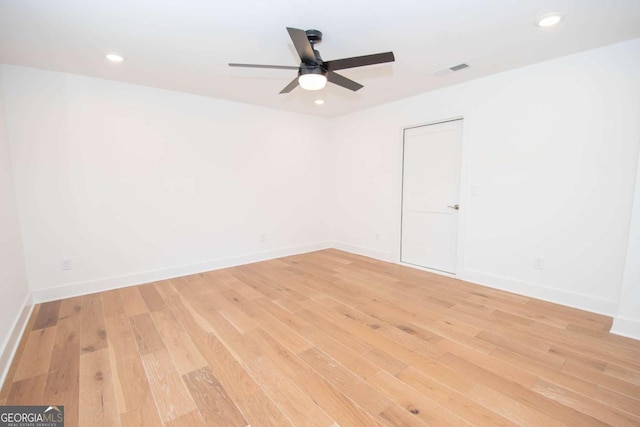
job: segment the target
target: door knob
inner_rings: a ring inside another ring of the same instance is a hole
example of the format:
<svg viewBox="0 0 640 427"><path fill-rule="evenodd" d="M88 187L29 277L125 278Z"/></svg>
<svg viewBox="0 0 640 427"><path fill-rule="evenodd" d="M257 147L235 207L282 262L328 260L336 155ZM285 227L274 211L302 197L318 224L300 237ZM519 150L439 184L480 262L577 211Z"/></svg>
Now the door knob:
<svg viewBox="0 0 640 427"><path fill-rule="evenodd" d="M456 204L452 206L450 204L448 207L455 210L459 210L459 204Z"/></svg>

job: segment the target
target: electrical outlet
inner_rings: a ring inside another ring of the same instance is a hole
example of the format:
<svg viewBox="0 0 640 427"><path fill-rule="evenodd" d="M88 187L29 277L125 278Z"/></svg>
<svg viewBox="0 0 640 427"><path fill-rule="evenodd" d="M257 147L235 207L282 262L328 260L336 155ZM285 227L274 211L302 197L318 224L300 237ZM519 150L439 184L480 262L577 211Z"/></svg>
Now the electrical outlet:
<svg viewBox="0 0 640 427"><path fill-rule="evenodd" d="M72 260L69 258L63 258L60 263L60 267L62 271L68 271L72 270Z"/></svg>
<svg viewBox="0 0 640 427"><path fill-rule="evenodd" d="M544 270L544 258L540 257L534 257L533 268L539 270Z"/></svg>
<svg viewBox="0 0 640 427"><path fill-rule="evenodd" d="M375 234L375 239L376 241L380 241L380 234L378 233Z"/></svg>
<svg viewBox="0 0 640 427"><path fill-rule="evenodd" d="M261 243L266 243L267 241L267 235L266 233L262 233L260 237Z"/></svg>

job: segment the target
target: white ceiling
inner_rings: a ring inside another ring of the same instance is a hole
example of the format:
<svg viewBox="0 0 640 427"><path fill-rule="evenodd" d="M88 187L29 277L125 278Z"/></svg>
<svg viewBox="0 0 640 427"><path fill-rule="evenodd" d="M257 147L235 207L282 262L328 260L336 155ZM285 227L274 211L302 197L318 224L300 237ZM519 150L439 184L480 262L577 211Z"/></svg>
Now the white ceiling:
<svg viewBox="0 0 640 427"><path fill-rule="evenodd" d="M640 37L640 0L179 0L0 0L0 62L55 70L169 89L303 113L330 117L363 109L498 72L625 40ZM356 93L331 84L319 92L310 92L297 88L291 94L279 95L279 91L295 77L296 71L286 70L229 68L228 62L288 65L298 66L299 61L286 30L286 26L323 31L324 39L317 47L325 60L390 51L395 53L397 62L341 71L343 75L365 85ZM565 19L555 28L539 28L534 23L538 16L557 11L565 13ZM463 62L471 67L442 77L432 76L434 72ZM105 52L118 52L127 58L122 64L110 64L104 58ZM312 102L319 96L327 101L321 107Z"/></svg>

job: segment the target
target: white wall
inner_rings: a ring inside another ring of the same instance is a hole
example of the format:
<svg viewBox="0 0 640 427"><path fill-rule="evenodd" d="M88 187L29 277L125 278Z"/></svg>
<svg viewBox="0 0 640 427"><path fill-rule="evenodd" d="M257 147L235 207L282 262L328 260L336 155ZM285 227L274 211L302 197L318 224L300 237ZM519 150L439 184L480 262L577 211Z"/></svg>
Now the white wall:
<svg viewBox="0 0 640 427"><path fill-rule="evenodd" d="M0 287L1 291L0 304L0 384L2 383L11 358L25 323L30 305L31 305L24 260L16 202L13 185L13 180L8 146L6 137L3 104L0 96Z"/></svg>
<svg viewBox="0 0 640 427"><path fill-rule="evenodd" d="M634 200L625 267L618 311L613 323L611 331L617 334L623 335L634 338L640 339L640 166L637 173Z"/></svg>
<svg viewBox="0 0 640 427"><path fill-rule="evenodd" d="M332 238L343 248L384 259L399 261L400 230L401 148L403 127L464 115L463 164L460 219L461 225L458 276L476 282L589 310L614 315L617 308L625 260L640 139L640 39L623 43L507 72L332 120L333 156L336 162L335 209ZM545 270L533 270L535 256L545 258ZM470 197L469 186L476 186L478 196Z"/></svg>
<svg viewBox="0 0 640 427"><path fill-rule="evenodd" d="M1 71L7 113L6 117L29 281L36 300L45 300L163 278L327 246L325 169L327 165L326 120L219 100L98 79L7 65L3 65ZM61 271L61 259L72 259L72 271Z"/></svg>
<svg viewBox="0 0 640 427"><path fill-rule="evenodd" d="M7 130L28 279L36 300L42 301L324 247L333 241L337 247L392 261L399 261L402 128L464 115L464 128L459 277L491 286L637 321L637 306L625 301L619 306L626 255L624 299L638 296L636 259L638 226L629 233L640 138L640 39L484 78L347 116L327 120L151 88L15 66L0 65ZM19 254L16 219L10 225L16 244L2 245ZM534 256L545 257L545 271L533 270ZM71 258L73 270L61 271L60 260ZM469 196L470 185L477 187L478 196ZM28 295L22 278L22 288L21 299Z"/></svg>

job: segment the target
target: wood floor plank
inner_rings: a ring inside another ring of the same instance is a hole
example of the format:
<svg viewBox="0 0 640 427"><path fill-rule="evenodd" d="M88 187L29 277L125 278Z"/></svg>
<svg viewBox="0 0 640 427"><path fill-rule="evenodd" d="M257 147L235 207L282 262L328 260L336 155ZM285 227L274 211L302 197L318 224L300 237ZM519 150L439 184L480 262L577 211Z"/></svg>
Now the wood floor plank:
<svg viewBox="0 0 640 427"><path fill-rule="evenodd" d="M79 300L70 299L62 302L60 312L61 316L57 322L56 333L49 369L51 371L62 370L69 366L68 359L76 360L76 355L80 354L81 309Z"/></svg>
<svg viewBox="0 0 640 427"><path fill-rule="evenodd" d="M150 387L145 372L141 358L135 353L132 355L118 353L113 348L114 354L112 362L114 379L117 394L120 398L119 410L121 414L134 411L141 407L151 395Z"/></svg>
<svg viewBox="0 0 640 427"><path fill-rule="evenodd" d="M365 378L379 371L380 368L363 356L361 352L357 351L349 346L341 343L332 337L330 333L326 333L313 326L311 321L309 322L295 314L288 312L277 304L272 303L262 299L257 299L254 302L278 319L318 348L362 378Z"/></svg>
<svg viewBox="0 0 640 427"><path fill-rule="evenodd" d="M562 370L564 372L606 388L620 392L636 399L640 399L640 386L608 375L605 373L590 369L582 364L569 361L563 365Z"/></svg>
<svg viewBox="0 0 640 427"><path fill-rule="evenodd" d="M157 406L159 415L163 422L167 422L187 413L198 409L194 401L172 362L170 355L166 349L162 349L156 351L147 353L142 356L142 360L148 381Z"/></svg>
<svg viewBox="0 0 640 427"><path fill-rule="evenodd" d="M114 384L114 390L116 402L118 409L118 413L121 415L127 412L132 408L128 408L126 402L125 398L125 394L122 383L123 383L119 369L122 366L119 366L114 349L111 347L107 347L108 352L111 365L112 380Z"/></svg>
<svg viewBox="0 0 640 427"><path fill-rule="evenodd" d="M265 393L261 391L252 395L238 399L238 406L242 411L251 426L286 427L293 427L294 425Z"/></svg>
<svg viewBox="0 0 640 427"><path fill-rule="evenodd" d="M560 386L577 392L585 396L608 404L634 414L640 414L640 396L629 396L614 390L610 390L597 384L566 373L561 370L550 369L544 365L540 364L504 349L496 349L494 355L507 363L519 367L537 375L541 378Z"/></svg>
<svg viewBox="0 0 640 427"><path fill-rule="evenodd" d="M205 319L208 323L207 331L208 329L219 339L224 342L226 347L240 360L251 360L263 354L263 350L256 344L248 339L233 326L221 313L211 309L209 305L203 303L197 301L191 301L189 307L193 309L195 313Z"/></svg>
<svg viewBox="0 0 640 427"><path fill-rule="evenodd" d="M640 425L640 417L610 407L594 400L585 397L579 394L540 379L531 389L540 394L557 402L570 406L607 424L618 426L636 426Z"/></svg>
<svg viewBox="0 0 640 427"><path fill-rule="evenodd" d="M318 329L328 335L337 338L339 342L345 344L350 348L361 354L363 354L375 347L380 346L384 348L386 343L391 348L391 340L369 331L377 329L381 326L376 322L369 323L364 325L357 321L350 322L346 317L334 311L327 310L319 304L312 304L312 301L308 301L303 304L305 310L295 313L300 317L307 322L312 324Z"/></svg>
<svg viewBox="0 0 640 427"><path fill-rule="evenodd" d="M126 412L121 414L120 417L122 427L154 427L162 425L153 396L149 392L142 400L136 402L135 409L131 409ZM194 426L199 425L194 423Z"/></svg>
<svg viewBox="0 0 640 427"><path fill-rule="evenodd" d="M80 337L81 353L86 353L100 350L107 347L106 332L106 328L104 322L104 311L103 311L101 294L97 293L81 297L82 299L81 323L82 325Z"/></svg>
<svg viewBox="0 0 640 427"><path fill-rule="evenodd" d="M256 322L260 325L261 329L269 333L285 347L290 351L294 353L298 353L313 347L313 344L301 335L290 329L268 313L262 313L256 318Z"/></svg>
<svg viewBox="0 0 640 427"><path fill-rule="evenodd" d="M301 425L319 427L331 426L334 422L311 398L302 392L295 382L291 380L279 371L267 355L256 358L246 364L251 375L266 392L273 401L294 425Z"/></svg>
<svg viewBox="0 0 640 427"><path fill-rule="evenodd" d="M150 314L148 313L138 315L129 318L131 326L135 339L139 353L144 356L145 355L165 348L164 343L156 327Z"/></svg>
<svg viewBox="0 0 640 427"><path fill-rule="evenodd" d="M394 375L403 370L408 366L408 364L396 358L390 354L386 351L378 348L373 348L367 352L363 355L365 359L372 363L376 365L380 368Z"/></svg>
<svg viewBox="0 0 640 427"><path fill-rule="evenodd" d="M230 275L229 276L229 283L233 283L231 287L234 291L238 293L248 300L254 300L260 298L264 298L264 295L253 288L247 285L241 281Z"/></svg>
<svg viewBox="0 0 640 427"><path fill-rule="evenodd" d="M55 340L56 330L56 326L47 328L34 330L28 332L28 338L16 372L12 381L18 381L48 373L53 348Z"/></svg>
<svg viewBox="0 0 640 427"><path fill-rule="evenodd" d="M288 426L290 422L269 398L239 362L233 357L229 351L214 334L199 334L194 340L206 359L213 373L219 380L247 420L250 425Z"/></svg>
<svg viewBox="0 0 640 427"><path fill-rule="evenodd" d="M41 304L41 306L34 324L33 326L33 330L41 329L56 326L60 309L61 299L56 301L48 302Z"/></svg>
<svg viewBox="0 0 640 427"><path fill-rule="evenodd" d="M260 331L251 331L250 338L266 349L279 370L295 382L301 390L322 408L326 413L330 413L339 425L376 425L373 417L356 405L339 390L326 381L305 363L297 355L290 352L267 333Z"/></svg>
<svg viewBox="0 0 640 427"><path fill-rule="evenodd" d="M61 303L59 313L59 320L63 320L72 317L78 317L81 315L82 307L82 296L77 296L61 300Z"/></svg>
<svg viewBox="0 0 640 427"><path fill-rule="evenodd" d="M51 403L65 406L65 424L71 426L79 426L79 396L77 389L79 382L80 360L80 338L81 320L80 311L75 309L80 302L70 299L62 302L60 313L56 329L56 335L52 352L45 390L45 395L50 397Z"/></svg>
<svg viewBox="0 0 640 427"><path fill-rule="evenodd" d="M429 425L445 425L470 426L470 424L429 397L421 393L387 372L380 372L375 375L367 379L367 382L382 390L388 395L390 399L410 413Z"/></svg>
<svg viewBox="0 0 640 427"><path fill-rule="evenodd" d="M611 376L636 385L640 385L640 371L636 371L616 365L613 361L607 361L604 370L604 372Z"/></svg>
<svg viewBox="0 0 640 427"><path fill-rule="evenodd" d="M140 285L138 288L147 308L151 311L162 310L164 307L164 301L156 289L153 282L148 284Z"/></svg>
<svg viewBox="0 0 640 427"><path fill-rule="evenodd" d="M113 349L117 359L122 359L130 357L139 357L139 346L131 324L130 318L125 313L121 313L114 316L109 316L105 318L105 324L107 332L108 346ZM142 341L142 337L138 339Z"/></svg>
<svg viewBox="0 0 640 427"><path fill-rule="evenodd" d="M183 277L186 279L188 288L195 294L205 294L214 291L224 291L234 289L237 282L230 275L226 274L226 270L216 270L209 272L203 272Z"/></svg>
<svg viewBox="0 0 640 427"><path fill-rule="evenodd" d="M328 382L354 400L354 402L370 414L375 415L379 414L389 407L393 403L385 395L362 379L354 374L324 353L315 347L302 352L299 356L320 375Z"/></svg>
<svg viewBox="0 0 640 427"><path fill-rule="evenodd" d="M208 363L208 366L220 381L234 399L239 400L248 397L261 391L255 382L241 365L239 361L235 359L229 351L215 335L211 334L207 334L203 337L198 339L197 343Z"/></svg>
<svg viewBox="0 0 640 427"><path fill-rule="evenodd" d="M364 326L356 322L345 323L345 319L341 319L342 324L341 327L346 329L335 328L330 329L335 335L344 337L351 342L357 342L362 340L375 349L387 350L393 353L394 357L408 365L414 366L418 369L446 380L453 387L458 391L465 392L471 389L474 384L455 372L455 370L445 366L429 355L439 357L444 353L439 350L428 355L418 353L401 345L397 342L382 336L375 334L375 328ZM320 315L320 310L314 318L316 327L324 327L324 321ZM370 350L365 355L372 354ZM394 371L388 371L394 375ZM385 368L384 364L379 366ZM308 311L304 312L309 316ZM353 347L353 343L349 346Z"/></svg>
<svg viewBox="0 0 640 427"><path fill-rule="evenodd" d="M132 329L130 319L127 315L122 295L119 291L111 291L108 297L103 296L103 304L106 316L105 323L114 381L122 425L156 425L160 423L140 355L137 342Z"/></svg>
<svg viewBox="0 0 640 427"><path fill-rule="evenodd" d="M410 427L422 427L430 425L426 423L416 416L419 414L413 413L395 404L387 408L382 412L381 412L377 418L382 425L389 427L403 426Z"/></svg>
<svg viewBox="0 0 640 427"><path fill-rule="evenodd" d="M101 293L103 310L103 313L106 318L111 317L122 315L126 316L126 312L124 307L124 303L122 300L120 289L116 289Z"/></svg>
<svg viewBox="0 0 640 427"><path fill-rule="evenodd" d="M206 361L189 336L181 327L171 312L168 307L164 306L160 309L152 312L152 318L163 341L165 346L169 352L179 373L183 375L206 366Z"/></svg>
<svg viewBox="0 0 640 427"><path fill-rule="evenodd" d="M162 297L169 309L180 326L188 331L191 336L203 331L207 333L210 332L211 324L194 310L180 292L179 293L173 285L174 281L173 279L165 283L157 284L156 288L158 292Z"/></svg>
<svg viewBox="0 0 640 427"><path fill-rule="evenodd" d="M640 360L638 357L639 345L640 341L635 341L633 345L619 344L588 336L570 331L558 329L542 323L535 323L530 327L525 329L527 333L536 338L545 339L552 345L559 345L569 349L584 353L591 356L602 358L606 360L614 359L618 365L624 366L636 371L640 371Z"/></svg>
<svg viewBox="0 0 640 427"><path fill-rule="evenodd" d="M190 393L194 400L205 423L209 425L219 425L244 427L248 424L239 410L222 385L213 374L210 368L204 367L184 375L183 378Z"/></svg>
<svg viewBox="0 0 640 427"><path fill-rule="evenodd" d="M168 285L176 290L180 294L185 296L189 296L193 297L199 294L195 288L192 280L189 280L189 276L184 276L170 279ZM209 282L212 286L212 290L217 290L213 280ZM156 284L156 289L161 295L162 293L158 288L159 284ZM163 287L167 286L163 284Z"/></svg>
<svg viewBox="0 0 640 427"><path fill-rule="evenodd" d="M111 369L108 348L83 353L80 358L79 387L79 426L120 426L120 419Z"/></svg>
<svg viewBox="0 0 640 427"><path fill-rule="evenodd" d="M553 352L536 350L526 343L522 343L508 338L503 335L499 335L495 333L486 331L482 331L476 335L476 336L482 340L503 348L533 359L557 369L562 368L566 361L566 359ZM492 351L496 348L494 347L491 351Z"/></svg>
<svg viewBox="0 0 640 427"><path fill-rule="evenodd" d="M612 318L337 250L330 249L35 305L0 393L0 404L64 404L68 426L110 425L167 427L216 425L263 426L321 426L530 425L557 426L640 425L640 341L609 334Z"/></svg>
<svg viewBox="0 0 640 427"><path fill-rule="evenodd" d="M252 318L239 308L231 304L222 296L215 302L220 305L218 312L232 325L242 334L257 328L256 322Z"/></svg>
<svg viewBox="0 0 640 427"><path fill-rule="evenodd" d="M191 331L191 337L208 364L213 373L220 382L237 405L249 423L253 425L282 426L290 425L290 422L266 395L218 338L201 327L182 303L179 298L173 297L169 293L169 298L165 299L182 326L186 329Z"/></svg>
<svg viewBox="0 0 640 427"><path fill-rule="evenodd" d="M519 367L506 364L500 359L491 355L487 355L474 349L466 347L452 341L444 341L438 344L448 351L440 360L452 360L451 356L456 356L452 358L473 365L478 365L490 375L494 375L500 378L527 388L531 387L538 379L537 375L531 373L526 370Z"/></svg>
<svg viewBox="0 0 640 427"><path fill-rule="evenodd" d="M131 317L142 314L147 313L148 309L138 287L136 286L132 286L130 287L122 288L118 290L122 300L126 314Z"/></svg>
<svg viewBox="0 0 640 427"><path fill-rule="evenodd" d="M565 363L576 363L589 369L595 370L599 372L604 372L611 363L611 362L603 359L562 347L558 345L549 345L547 352L550 354L555 355L565 360Z"/></svg>
<svg viewBox="0 0 640 427"><path fill-rule="evenodd" d="M519 425L524 426L543 426L556 427L568 425L543 411L538 410L512 397L508 394L502 393L488 386L481 384L477 384L467 395L472 400L488 408L505 418L510 420ZM588 424L573 424L576 425L590 425Z"/></svg>
<svg viewBox="0 0 640 427"><path fill-rule="evenodd" d="M206 424L205 421L199 411L193 411L168 422L164 423L164 427L205 427L210 426L216 424Z"/></svg>
<svg viewBox="0 0 640 427"><path fill-rule="evenodd" d="M555 419L563 422L569 425L605 425L594 418L586 415L576 409L558 403L558 402L545 398L534 392L516 383L503 378L479 366L451 354L448 354L442 358L443 363L472 378L478 382L492 388L501 393L505 394L523 404L536 408L545 407L545 413L551 416Z"/></svg>
<svg viewBox="0 0 640 427"><path fill-rule="evenodd" d="M567 307L541 300L532 299L527 302L528 306L534 307L538 312L547 313L558 318L566 319L570 325L579 326L596 331L605 332L611 328L612 322L611 317L594 313L587 313L582 310Z"/></svg>
<svg viewBox="0 0 640 427"><path fill-rule="evenodd" d="M467 397L449 388L445 385L431 378L414 368L408 367L395 376L408 385L428 396L439 404L473 425L510 426L514 426L514 423L493 412L481 405L470 402Z"/></svg>
<svg viewBox="0 0 640 427"><path fill-rule="evenodd" d="M47 378L47 374L40 374L16 381L12 382L11 387L6 400L6 404L11 405L41 405L48 404L44 402L50 398L45 395L45 391Z"/></svg>

